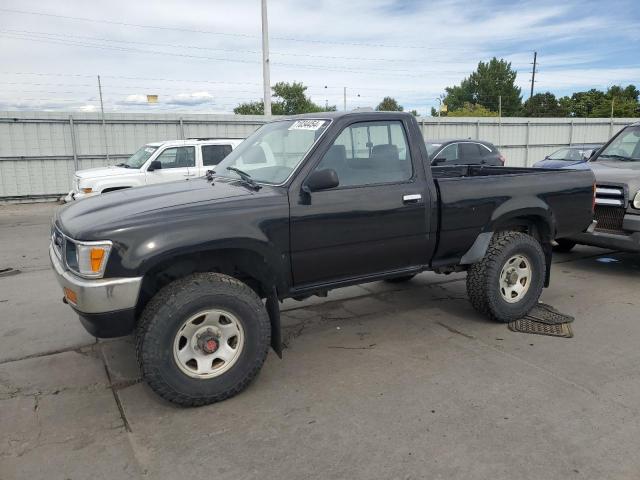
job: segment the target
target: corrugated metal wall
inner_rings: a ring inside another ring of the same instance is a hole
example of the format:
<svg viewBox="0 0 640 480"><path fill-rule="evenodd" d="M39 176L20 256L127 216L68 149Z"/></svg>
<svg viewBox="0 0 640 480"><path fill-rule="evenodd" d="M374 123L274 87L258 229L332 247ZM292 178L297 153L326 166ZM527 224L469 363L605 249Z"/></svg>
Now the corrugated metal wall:
<svg viewBox="0 0 640 480"><path fill-rule="evenodd" d="M265 122L263 116L246 116L193 114L131 114L119 113L105 114L107 128L103 129L100 115L84 113L34 112L0 112L0 198L58 195L68 192L74 170L101 166L121 161L147 142L194 137L244 138ZM507 159L507 164L513 166L530 165L561 146L578 143L604 142L614 133L634 119L595 119L477 118L429 118L419 119L424 137L428 139L459 138L483 139L499 145ZM106 159L105 134L110 160Z"/></svg>

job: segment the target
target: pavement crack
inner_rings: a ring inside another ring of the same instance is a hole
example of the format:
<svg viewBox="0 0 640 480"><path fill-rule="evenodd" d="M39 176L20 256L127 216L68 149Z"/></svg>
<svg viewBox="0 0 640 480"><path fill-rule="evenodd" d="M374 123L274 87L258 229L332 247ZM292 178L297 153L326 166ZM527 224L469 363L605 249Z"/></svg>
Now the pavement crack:
<svg viewBox="0 0 640 480"><path fill-rule="evenodd" d="M118 389L113 382L108 368L106 364L104 364L104 357L103 362L110 389L111 389L114 399L122 420L125 429L128 433L132 433L132 429L128 420L121 401L118 394Z"/></svg>
<svg viewBox="0 0 640 480"><path fill-rule="evenodd" d="M466 338L474 340L476 339L474 336L467 334L445 324L445 323L438 321L434 322L452 333L460 335Z"/></svg>
<svg viewBox="0 0 640 480"><path fill-rule="evenodd" d="M368 346L359 347L339 346L327 346L327 348L334 349L356 350L371 350L375 348L376 344L372 344Z"/></svg>
<svg viewBox="0 0 640 480"><path fill-rule="evenodd" d="M3 365L9 363L36 358L44 357L68 352L74 352L79 353L85 355L89 353L88 350L93 349L97 343L97 339L95 339L94 343L80 346L69 347L41 352L27 355L19 357L11 357L0 361L0 365Z"/></svg>

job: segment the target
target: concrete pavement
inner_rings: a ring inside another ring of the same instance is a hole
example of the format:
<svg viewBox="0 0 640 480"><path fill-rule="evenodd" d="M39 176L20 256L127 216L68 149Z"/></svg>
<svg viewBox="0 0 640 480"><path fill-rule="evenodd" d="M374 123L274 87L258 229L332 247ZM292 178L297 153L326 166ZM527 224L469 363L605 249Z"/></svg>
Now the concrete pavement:
<svg viewBox="0 0 640 480"><path fill-rule="evenodd" d="M139 379L132 343L128 338L99 342L85 332L70 309L60 302L61 293L48 268L47 249L51 205L0 206L0 267L19 268L23 272L0 280L0 479L168 478L205 476L223 479L281 478L408 479L631 479L640 478L640 373L638 276L640 272L640 256L583 247L554 259L552 287L545 291L542 300L575 317L572 340L516 333L475 313L466 299L463 273L444 277L426 272L404 286L378 282L331 292L328 298L285 303L283 318L287 347L282 361L271 353L260 376L243 394L219 404L196 409L181 409L159 399Z"/></svg>

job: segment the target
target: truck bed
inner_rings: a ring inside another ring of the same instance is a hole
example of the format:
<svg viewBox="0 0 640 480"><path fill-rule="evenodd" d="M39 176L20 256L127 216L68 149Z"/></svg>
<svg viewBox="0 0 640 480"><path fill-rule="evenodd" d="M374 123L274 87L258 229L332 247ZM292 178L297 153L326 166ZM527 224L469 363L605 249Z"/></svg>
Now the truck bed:
<svg viewBox="0 0 640 480"><path fill-rule="evenodd" d="M551 234L554 238L561 237L563 233L574 232L589 224L592 213L583 207L593 199L593 173L589 170L559 170L528 168L479 166L436 166L431 169L437 189L439 204L439 233L438 244L431 266L453 265L460 261L460 255L470 249L478 235L495 227L495 220L502 216L504 212L513 211L518 218L536 214L549 218L554 230Z"/></svg>

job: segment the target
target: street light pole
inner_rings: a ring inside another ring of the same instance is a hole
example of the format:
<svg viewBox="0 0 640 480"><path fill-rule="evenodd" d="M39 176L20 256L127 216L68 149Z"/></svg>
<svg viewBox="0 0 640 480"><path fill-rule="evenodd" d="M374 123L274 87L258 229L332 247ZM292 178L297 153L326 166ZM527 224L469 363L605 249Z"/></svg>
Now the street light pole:
<svg viewBox="0 0 640 480"><path fill-rule="evenodd" d="M104 113L103 99L102 92L100 75L97 76L98 84L99 97L100 103L103 132L105 150L107 163L111 162L110 161L107 136L106 125Z"/></svg>
<svg viewBox="0 0 640 480"><path fill-rule="evenodd" d="M343 87L343 110L346 111L347 109L347 86Z"/></svg>
<svg viewBox="0 0 640 480"><path fill-rule="evenodd" d="M268 36L267 2L267 0L261 0L262 12L262 45L263 67L263 82L264 96L263 100L264 104L264 115L271 115L271 98L270 75L269 55Z"/></svg>

